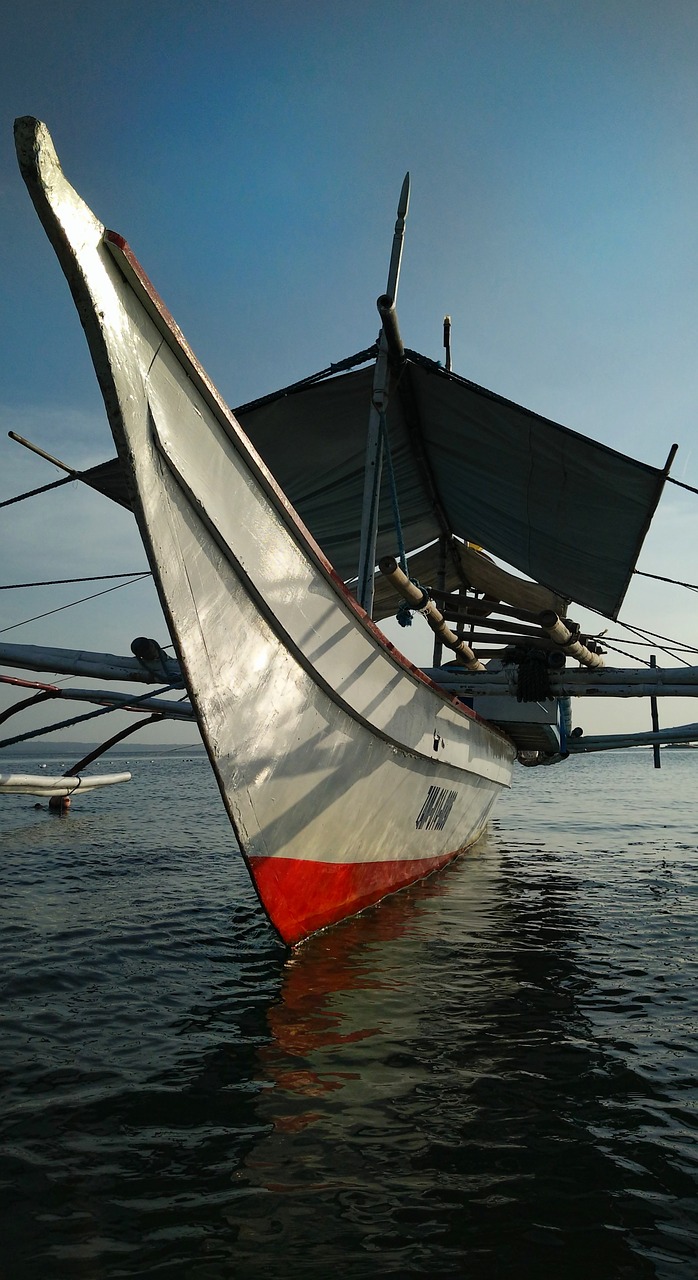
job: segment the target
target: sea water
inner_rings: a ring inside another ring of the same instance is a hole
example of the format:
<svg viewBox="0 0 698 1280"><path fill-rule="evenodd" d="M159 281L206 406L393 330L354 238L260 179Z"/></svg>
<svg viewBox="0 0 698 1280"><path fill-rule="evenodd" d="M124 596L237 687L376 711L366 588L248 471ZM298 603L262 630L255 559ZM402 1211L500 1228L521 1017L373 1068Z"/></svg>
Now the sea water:
<svg viewBox="0 0 698 1280"><path fill-rule="evenodd" d="M131 762L132 783L77 798L68 817L51 815L28 796L0 800L0 959L2 974L2 1280L102 1280L133 1276L201 1280L441 1276L471 1280L698 1276L696 1027L697 1023L698 750L666 750L658 772L648 751L577 759L552 769L519 770L485 840L445 871L289 952L279 943L256 901L204 756L154 752ZM3 758L3 771L36 771L36 761ZM125 767L117 755L103 769Z"/></svg>

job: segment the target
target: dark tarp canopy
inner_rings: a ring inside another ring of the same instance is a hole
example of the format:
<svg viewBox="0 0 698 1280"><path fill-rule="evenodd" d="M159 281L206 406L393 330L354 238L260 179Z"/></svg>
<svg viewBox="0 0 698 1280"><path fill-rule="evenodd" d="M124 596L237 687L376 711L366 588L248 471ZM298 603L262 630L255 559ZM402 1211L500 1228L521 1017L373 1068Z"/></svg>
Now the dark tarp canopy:
<svg viewBox="0 0 698 1280"><path fill-rule="evenodd" d="M423 546L447 532L483 547L534 580L611 618L618 613L665 479L665 471L638 462L464 380L410 351L392 378L387 420L404 540L408 550ZM366 441L373 373L372 366L305 384L237 409L237 418L334 567L347 580L357 575ZM398 550L390 502L384 501L376 557ZM106 492L103 475L83 478ZM116 497L112 470L109 497Z"/></svg>

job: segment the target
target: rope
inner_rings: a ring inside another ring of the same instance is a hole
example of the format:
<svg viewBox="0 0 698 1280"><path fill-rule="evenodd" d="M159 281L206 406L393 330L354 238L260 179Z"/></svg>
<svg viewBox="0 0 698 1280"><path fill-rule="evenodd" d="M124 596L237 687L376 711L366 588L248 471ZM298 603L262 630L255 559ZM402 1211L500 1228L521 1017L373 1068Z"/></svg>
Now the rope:
<svg viewBox="0 0 698 1280"><path fill-rule="evenodd" d="M536 702L549 699L553 696L550 684L549 670L547 662L547 652L532 648L518 648L515 653L515 660L518 664L517 683L517 702L521 703Z"/></svg>
<svg viewBox="0 0 698 1280"><path fill-rule="evenodd" d="M57 608L21 621L4 628L0 629L0 635L32 622L49 616L80 604L94 599L142 580L150 575L148 571L145 571L137 577L133 578L126 582L121 582L114 586L105 590L66 604Z"/></svg>
<svg viewBox="0 0 698 1280"><path fill-rule="evenodd" d="M621 638L623 643L629 643L634 646L655 648L653 647L658 647L656 640L638 640L627 638ZM698 653L698 647L691 645L678 642L672 646L682 652L693 653ZM615 640L619 639L616 637L610 637L603 635L603 644L610 644Z"/></svg>
<svg viewBox="0 0 698 1280"><path fill-rule="evenodd" d="M382 435L391 502L398 546L399 562L403 572L409 577L403 534L402 530L397 491L389 437L385 413L382 409L379 414L380 427Z"/></svg>
<svg viewBox="0 0 698 1280"><path fill-rule="evenodd" d="M639 655L627 652L627 651L615 644L607 640L605 643L608 649L613 652L621 655L636 663L638 661L649 668L650 663ZM631 643L635 642L627 641Z"/></svg>
<svg viewBox="0 0 698 1280"><path fill-rule="evenodd" d="M668 642L665 644L658 644L655 646L667 654L687 666L693 665L674 651L673 646L677 645L681 647L681 642L654 632L625 623L621 621L621 625L635 634L644 638L650 637L655 641L662 640Z"/></svg>
<svg viewBox="0 0 698 1280"><path fill-rule="evenodd" d="M674 585L678 585L694 591L698 591L698 585L685 582L642 571L634 570L635 575L642 576Z"/></svg>
<svg viewBox="0 0 698 1280"><path fill-rule="evenodd" d="M405 575L409 577L408 567L401 522L395 476L386 417L384 410L379 410L379 419L392 509L398 547L398 555L400 566ZM396 617L398 624L403 627L412 626L413 612L407 601L403 600L398 607Z"/></svg>
<svg viewBox="0 0 698 1280"><path fill-rule="evenodd" d="M125 706L131 708L148 699L171 691L181 686L170 684L159 689L151 691L132 699L128 699L125 703L104 708L62 721L55 724L28 731L20 735L0 741L0 748L11 746L24 742L28 740L91 720L118 710L123 710Z"/></svg>
<svg viewBox="0 0 698 1280"><path fill-rule="evenodd" d="M127 573L94 575L87 577L81 577L58 580L52 580L0 585L0 591L58 585L66 585L76 583L109 580L123 578L132 578L136 575L141 576L148 575L148 571L131 571Z"/></svg>
<svg viewBox="0 0 698 1280"><path fill-rule="evenodd" d="M73 482L81 477L76 474L72 474L58 480L44 485L0 502L0 509L15 504L32 496L38 495Z"/></svg>
<svg viewBox="0 0 698 1280"><path fill-rule="evenodd" d="M696 488L671 476L666 476L666 482L673 484L695 494L698 494L698 488Z"/></svg>

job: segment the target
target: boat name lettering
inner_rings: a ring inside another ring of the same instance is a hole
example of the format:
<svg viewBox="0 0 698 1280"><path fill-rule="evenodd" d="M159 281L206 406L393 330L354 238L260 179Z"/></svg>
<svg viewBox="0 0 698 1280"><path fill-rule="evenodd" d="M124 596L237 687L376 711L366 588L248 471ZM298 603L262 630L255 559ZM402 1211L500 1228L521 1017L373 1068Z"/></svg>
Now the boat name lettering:
<svg viewBox="0 0 698 1280"><path fill-rule="evenodd" d="M428 790L426 798L418 815L415 824L417 829L436 830L443 830L452 808L457 792L433 785Z"/></svg>

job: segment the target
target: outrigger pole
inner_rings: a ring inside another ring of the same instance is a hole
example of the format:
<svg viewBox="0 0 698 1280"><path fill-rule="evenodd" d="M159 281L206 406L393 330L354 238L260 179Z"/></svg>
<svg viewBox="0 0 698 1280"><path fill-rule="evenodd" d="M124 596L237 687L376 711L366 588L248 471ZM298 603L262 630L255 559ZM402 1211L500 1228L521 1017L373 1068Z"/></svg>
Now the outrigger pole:
<svg viewBox="0 0 698 1280"><path fill-rule="evenodd" d="M366 458L357 590L358 601L368 613L372 614L380 494L384 448L382 423L387 407L389 388L389 359L390 349L383 310L393 315L398 289L405 225L409 205L410 177L408 172L404 179L399 199L385 296L379 302L389 304L381 310L383 321L373 379L372 401L369 418Z"/></svg>

